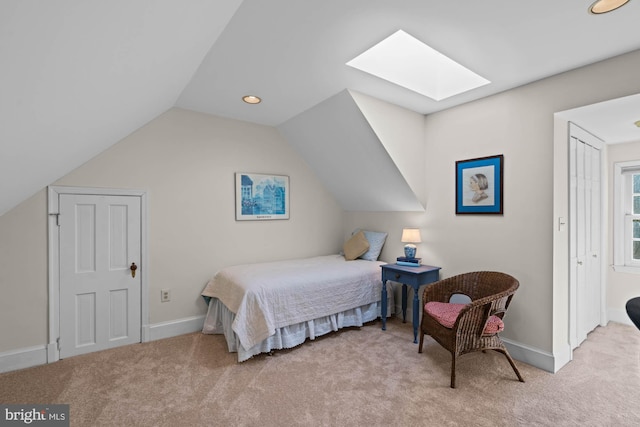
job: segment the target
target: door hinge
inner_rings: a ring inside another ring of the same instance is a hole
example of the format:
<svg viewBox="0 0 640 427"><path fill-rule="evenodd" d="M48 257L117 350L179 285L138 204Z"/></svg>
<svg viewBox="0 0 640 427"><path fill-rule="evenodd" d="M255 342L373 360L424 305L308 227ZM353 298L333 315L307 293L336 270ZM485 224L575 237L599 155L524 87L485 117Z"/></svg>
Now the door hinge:
<svg viewBox="0 0 640 427"><path fill-rule="evenodd" d="M56 226L60 226L59 220L60 214L61 213L49 213L49 216L55 216L56 218Z"/></svg>
<svg viewBox="0 0 640 427"><path fill-rule="evenodd" d="M56 341L58 352L60 352L61 351L60 338L59 336Z"/></svg>

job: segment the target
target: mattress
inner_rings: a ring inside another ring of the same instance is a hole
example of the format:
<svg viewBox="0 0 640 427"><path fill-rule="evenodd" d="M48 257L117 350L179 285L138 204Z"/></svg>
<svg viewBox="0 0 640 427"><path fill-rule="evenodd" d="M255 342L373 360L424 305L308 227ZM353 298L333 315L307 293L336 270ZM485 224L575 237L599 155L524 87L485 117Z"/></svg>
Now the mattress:
<svg viewBox="0 0 640 427"><path fill-rule="evenodd" d="M342 255L325 256L274 262L239 265L223 269L207 284L201 295L210 301L203 333L224 333L230 351L237 351L239 362L252 355L278 348L290 348L305 341L346 326L360 326L380 316L379 304L382 286L380 266L384 262L361 260L346 261ZM392 297L388 307L393 307Z"/></svg>

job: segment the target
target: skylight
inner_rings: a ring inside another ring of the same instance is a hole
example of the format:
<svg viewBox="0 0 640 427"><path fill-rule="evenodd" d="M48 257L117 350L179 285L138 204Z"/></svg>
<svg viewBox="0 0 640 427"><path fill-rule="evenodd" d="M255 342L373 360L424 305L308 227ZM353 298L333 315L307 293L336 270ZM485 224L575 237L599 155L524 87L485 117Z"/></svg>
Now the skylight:
<svg viewBox="0 0 640 427"><path fill-rule="evenodd" d="M465 92L490 83L490 81L482 77L403 31L400 30L345 64L421 94L437 101Z"/></svg>

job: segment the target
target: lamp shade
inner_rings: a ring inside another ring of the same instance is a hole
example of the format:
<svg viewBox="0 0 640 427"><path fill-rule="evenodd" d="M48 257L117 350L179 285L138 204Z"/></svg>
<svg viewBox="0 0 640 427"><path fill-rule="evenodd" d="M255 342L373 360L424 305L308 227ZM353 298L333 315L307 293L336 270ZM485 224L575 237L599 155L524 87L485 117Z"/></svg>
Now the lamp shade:
<svg viewBox="0 0 640 427"><path fill-rule="evenodd" d="M420 229L409 228L404 228L402 234L401 242L406 243L420 243L421 241Z"/></svg>
<svg viewBox="0 0 640 427"><path fill-rule="evenodd" d="M420 229L405 228L403 231L401 241L406 244L404 248L405 257L411 259L415 258L417 249L415 243L421 243Z"/></svg>

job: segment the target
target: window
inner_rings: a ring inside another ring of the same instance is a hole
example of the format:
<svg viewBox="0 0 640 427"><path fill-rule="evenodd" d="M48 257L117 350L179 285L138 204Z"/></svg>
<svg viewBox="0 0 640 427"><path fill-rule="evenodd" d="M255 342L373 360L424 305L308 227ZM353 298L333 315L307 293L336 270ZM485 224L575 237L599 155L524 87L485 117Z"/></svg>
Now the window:
<svg viewBox="0 0 640 427"><path fill-rule="evenodd" d="M618 271L635 272L640 273L640 161L624 162L614 164L615 174L614 180L615 190L614 219L614 268Z"/></svg>
<svg viewBox="0 0 640 427"><path fill-rule="evenodd" d="M628 256L628 264L640 263L640 173L632 173L625 176L628 182L627 186L631 189L631 194L626 198L630 206L626 211L628 212L625 216L625 223L628 223L630 229L624 233L631 236L631 240L629 243L630 249Z"/></svg>

